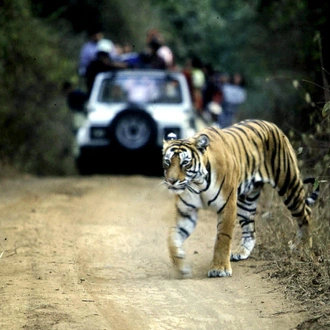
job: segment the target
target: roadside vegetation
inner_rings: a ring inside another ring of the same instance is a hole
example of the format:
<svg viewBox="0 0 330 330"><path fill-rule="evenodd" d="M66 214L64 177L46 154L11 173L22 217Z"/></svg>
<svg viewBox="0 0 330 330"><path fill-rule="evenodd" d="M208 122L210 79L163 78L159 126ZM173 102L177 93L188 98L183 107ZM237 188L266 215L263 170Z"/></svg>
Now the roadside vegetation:
<svg viewBox="0 0 330 330"><path fill-rule="evenodd" d="M260 210L259 244L254 257L267 261L269 277L273 278L286 288L288 297L301 300L305 309L311 312L314 318L311 322L330 325L330 192L329 188L330 172L330 91L328 82L330 69L329 30L330 3L311 3L307 0L297 1L247 1L239 0L223 2L208 0L203 1L147 0L134 1L128 0L74 1L64 0L55 2L43 0L3 0L0 9L0 65L1 75L0 98L0 166L3 174L6 167L38 175L67 175L75 173L72 151L71 115L67 108L61 86L66 79L78 84L77 63L80 48L85 39L85 32L93 22L93 17L98 17L105 28L106 37L118 43L130 42L136 51L143 50L146 30L156 27L163 32L168 44L172 48L179 66L183 66L188 55L197 54L206 62L212 63L217 70L232 72L243 72L247 79L248 100L241 109L240 119L253 117L274 121L289 135L295 147L304 176L316 176L320 185L320 197L313 209L313 255L301 258L291 254L288 244L295 232L295 225L283 210L282 203L273 191L272 199L265 199Z"/></svg>
<svg viewBox="0 0 330 330"><path fill-rule="evenodd" d="M329 152L330 142L330 116L325 114L328 104L323 109L324 116L314 134L304 135L295 143L296 150L300 151L298 158L305 178L313 175L317 177L320 193L318 200L312 207L312 217L311 231L313 243L312 251L306 251L303 255L291 252L290 245L295 237L297 226L284 206L282 200L273 189L267 189L267 193L263 197L258 213L257 226L258 243L255 253L256 259L265 261L265 277L269 278L284 287L288 300L299 300L302 304L302 310L310 313L311 317L296 329L330 329L330 198L330 156ZM315 187L306 187L311 192Z"/></svg>
<svg viewBox="0 0 330 330"><path fill-rule="evenodd" d="M55 31L45 22L33 16L26 1L15 0L13 1L4 1L0 9L0 64L1 76L0 99L0 128L2 133L0 139L0 165L14 166L21 170L41 175L46 174L63 174L70 171L69 165L71 136L70 131L70 115L67 111L64 100L60 93L61 80L75 70L72 64L61 47L61 34Z"/></svg>

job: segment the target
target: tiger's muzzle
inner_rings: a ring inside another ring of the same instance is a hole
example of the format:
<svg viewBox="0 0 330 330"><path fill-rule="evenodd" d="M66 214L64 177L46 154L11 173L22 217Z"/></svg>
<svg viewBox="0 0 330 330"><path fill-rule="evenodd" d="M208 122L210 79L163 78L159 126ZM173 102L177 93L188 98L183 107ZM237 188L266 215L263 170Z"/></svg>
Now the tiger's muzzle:
<svg viewBox="0 0 330 330"><path fill-rule="evenodd" d="M169 191L175 194L180 194L186 189L187 185L187 184L186 180L182 181L172 178L165 178L165 180L164 182L167 187Z"/></svg>

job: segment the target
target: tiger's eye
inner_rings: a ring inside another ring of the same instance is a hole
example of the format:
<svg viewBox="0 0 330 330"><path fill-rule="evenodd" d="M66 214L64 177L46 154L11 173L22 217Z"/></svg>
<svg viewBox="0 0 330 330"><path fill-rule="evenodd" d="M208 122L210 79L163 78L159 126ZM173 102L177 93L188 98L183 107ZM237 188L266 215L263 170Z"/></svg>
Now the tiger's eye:
<svg viewBox="0 0 330 330"><path fill-rule="evenodd" d="M164 159L163 162L163 167L169 167L170 165L170 161L168 159Z"/></svg>

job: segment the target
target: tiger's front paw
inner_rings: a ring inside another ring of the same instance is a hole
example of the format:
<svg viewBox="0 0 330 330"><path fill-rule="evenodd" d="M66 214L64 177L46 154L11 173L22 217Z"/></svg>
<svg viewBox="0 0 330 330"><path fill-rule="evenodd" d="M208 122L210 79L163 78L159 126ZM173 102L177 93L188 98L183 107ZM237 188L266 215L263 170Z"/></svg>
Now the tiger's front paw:
<svg viewBox="0 0 330 330"><path fill-rule="evenodd" d="M255 245L255 239L250 237L248 238L243 238L241 241L241 245L238 250L231 254L230 260L233 261L238 261L247 259L250 255Z"/></svg>
<svg viewBox="0 0 330 330"><path fill-rule="evenodd" d="M219 267L213 266L208 272L208 277L221 277L232 276L232 270L230 264L225 267L221 266Z"/></svg>
<svg viewBox="0 0 330 330"><path fill-rule="evenodd" d="M192 274L192 270L190 265L187 262L184 256L184 254L180 254L179 256L172 256L172 258L173 264L176 270L181 276L183 278L190 278Z"/></svg>
<svg viewBox="0 0 330 330"><path fill-rule="evenodd" d="M232 253L230 259L231 261L235 261L236 262L241 260L245 260L249 257L250 253L245 253L241 251L240 251L236 253Z"/></svg>
<svg viewBox="0 0 330 330"><path fill-rule="evenodd" d="M192 270L190 266L189 265L185 265L183 266L179 269L180 273L180 275L183 277L181 278L187 279L192 277Z"/></svg>
<svg viewBox="0 0 330 330"><path fill-rule="evenodd" d="M187 264L185 260L181 259L176 259L174 263L174 269L178 277L184 279L193 277L192 276L192 270L191 266Z"/></svg>

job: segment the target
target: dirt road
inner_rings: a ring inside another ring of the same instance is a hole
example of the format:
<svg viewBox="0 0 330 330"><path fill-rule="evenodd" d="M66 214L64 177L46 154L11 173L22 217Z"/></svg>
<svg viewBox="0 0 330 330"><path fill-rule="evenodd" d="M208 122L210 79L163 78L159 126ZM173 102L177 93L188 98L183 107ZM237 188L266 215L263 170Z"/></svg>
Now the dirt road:
<svg viewBox="0 0 330 330"><path fill-rule="evenodd" d="M66 329L70 330L137 329L227 329L263 330L270 329L292 329L305 318L298 305L285 300L279 289L261 277L259 262L252 260L233 264L233 276L229 278L208 279L206 275L212 254L216 220L210 213L202 212L197 229L187 242L187 249L194 271L192 279L179 280L173 273L167 250L167 233L173 222L173 199L160 184L161 179L136 176L95 176L82 178L51 178L39 179L28 177L0 181L0 256L3 251L0 261L0 328L8 330L23 329Z"/></svg>

